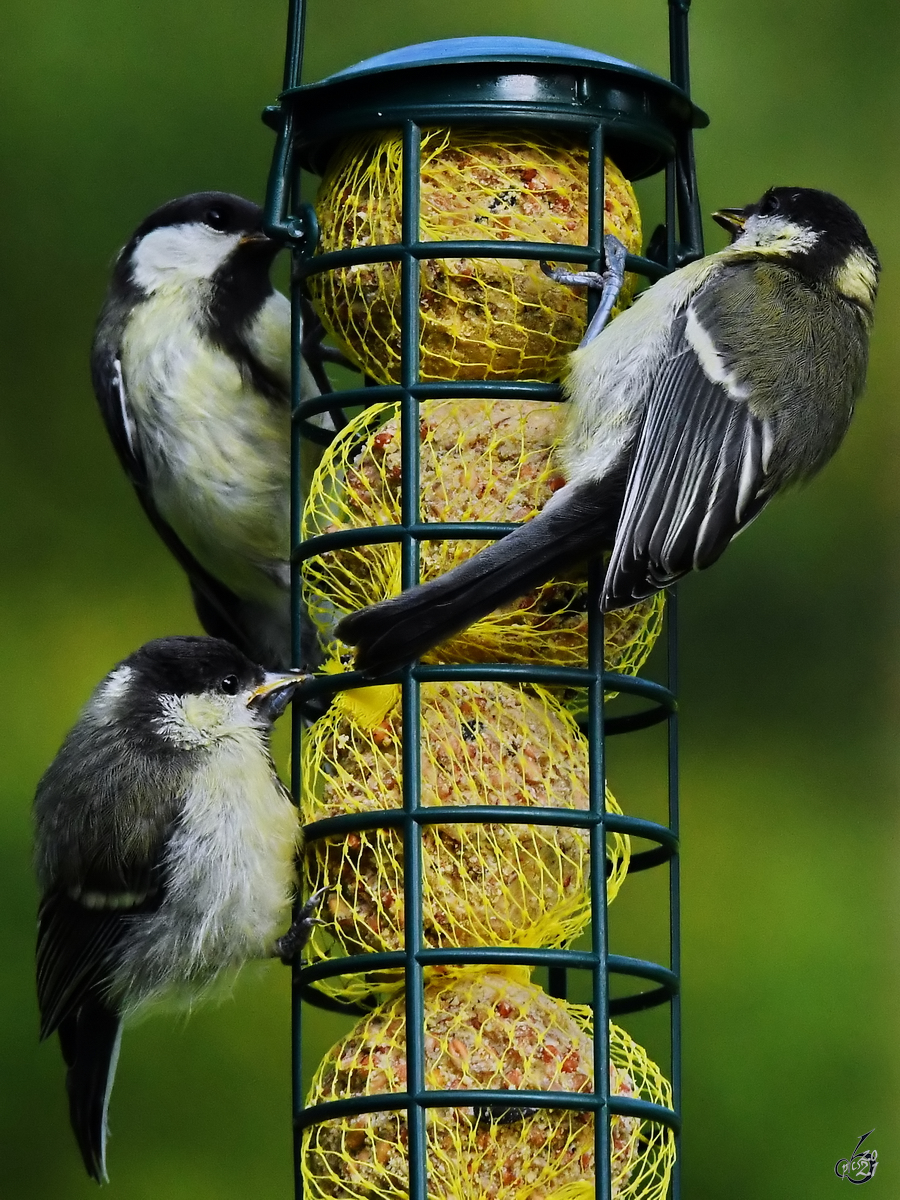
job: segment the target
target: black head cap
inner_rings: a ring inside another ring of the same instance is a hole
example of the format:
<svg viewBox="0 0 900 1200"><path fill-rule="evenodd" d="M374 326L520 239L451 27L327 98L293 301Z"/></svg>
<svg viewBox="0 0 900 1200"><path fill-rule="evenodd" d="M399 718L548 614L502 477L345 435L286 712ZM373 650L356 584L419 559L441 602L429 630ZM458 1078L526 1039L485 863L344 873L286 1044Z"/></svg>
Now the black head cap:
<svg viewBox="0 0 900 1200"><path fill-rule="evenodd" d="M263 210L255 203L233 194L214 191L196 193L169 201L158 208L147 217L136 230L131 240L131 246L153 230L170 226L198 223L206 225L217 232L228 233L251 233L262 232Z"/></svg>
<svg viewBox="0 0 900 1200"><path fill-rule="evenodd" d="M876 280L880 266L878 255L860 218L852 208L833 194L816 189L797 187L772 187L755 203L735 214L745 220L754 217L780 219L787 224L817 235L806 245L801 244L786 256L791 265L811 280L825 279L845 265L851 254L864 254L869 260ZM741 236L743 221L737 220L731 226L737 238ZM727 215L730 210L725 210L723 224L728 224Z"/></svg>
<svg viewBox="0 0 900 1200"><path fill-rule="evenodd" d="M263 211L256 203L231 194L213 191L193 194L167 202L145 218L117 258L95 338L95 356L99 355L100 367L94 367L102 376L111 343L117 346L132 307L148 296L146 285L138 280L135 266L142 242L157 231L177 228L204 227L211 240L201 237L197 244L204 248L197 260L197 274L184 285L205 288L204 300L209 336L251 374L257 386L266 394L281 399L285 384L249 355L242 331L274 293L269 272L281 243L268 237L263 230ZM170 265L182 273L190 263L190 243L185 259L175 252ZM217 240L216 235L222 235L221 253L206 254ZM185 283L177 272L171 277L178 287Z"/></svg>
<svg viewBox="0 0 900 1200"><path fill-rule="evenodd" d="M264 670L227 641L218 638L195 636L176 636L150 641L118 665L130 668L136 676L135 682L137 689L153 695L163 694L184 695L214 691L237 692L258 685L264 679Z"/></svg>
<svg viewBox="0 0 900 1200"><path fill-rule="evenodd" d="M875 256L875 250L863 222L851 207L835 195L818 189L791 187L771 187L757 203L748 207L746 215L780 215L797 224L825 234L831 244L839 244L848 249L861 249Z"/></svg>
<svg viewBox="0 0 900 1200"><path fill-rule="evenodd" d="M254 290L265 292L268 287L268 268L280 248L278 243L266 237L263 230L263 210L253 202L229 193L211 191L196 193L169 201L152 212L138 227L118 255L111 280L111 295L132 303L140 296L132 278L132 262L137 247L146 236L158 230L179 226L202 225L218 234L239 235L247 240L238 246L238 272L265 281ZM236 255L231 255L227 261L231 262Z"/></svg>

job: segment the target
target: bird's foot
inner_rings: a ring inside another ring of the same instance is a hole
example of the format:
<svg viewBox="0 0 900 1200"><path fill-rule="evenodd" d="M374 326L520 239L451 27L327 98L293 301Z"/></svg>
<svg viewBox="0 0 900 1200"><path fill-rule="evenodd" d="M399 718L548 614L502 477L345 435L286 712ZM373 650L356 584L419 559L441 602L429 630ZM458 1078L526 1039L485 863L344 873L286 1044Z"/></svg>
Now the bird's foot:
<svg viewBox="0 0 900 1200"><path fill-rule="evenodd" d="M279 957L285 965L290 965L306 944L315 926L325 924L323 920L315 915L326 895L335 889L325 886L312 894L303 906L287 932L274 943L273 957Z"/></svg>
<svg viewBox="0 0 900 1200"><path fill-rule="evenodd" d="M572 272L562 268L551 268L548 263L542 262L541 268L551 279L570 286L580 285L602 290L599 303L579 347L587 345L601 332L608 320L623 285L625 272L626 247L615 235L605 235L604 246L607 268L604 272L585 271L581 272Z"/></svg>
<svg viewBox="0 0 900 1200"><path fill-rule="evenodd" d="M552 267L548 261L541 261L540 266L543 273L555 282L571 287L578 286L584 286L597 290L603 289L606 279L606 273L588 270L582 271L571 271L562 266Z"/></svg>

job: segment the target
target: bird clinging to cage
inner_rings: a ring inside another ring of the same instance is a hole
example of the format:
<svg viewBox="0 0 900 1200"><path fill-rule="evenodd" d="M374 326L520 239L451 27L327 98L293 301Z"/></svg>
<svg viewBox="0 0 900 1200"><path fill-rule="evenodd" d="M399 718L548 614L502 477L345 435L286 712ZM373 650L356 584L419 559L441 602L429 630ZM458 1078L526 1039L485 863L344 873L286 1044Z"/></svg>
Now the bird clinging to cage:
<svg viewBox="0 0 900 1200"><path fill-rule="evenodd" d="M282 713L301 676L265 672L229 643L206 637L174 637L148 643L112 670L98 687L39 784L35 798L36 864L41 892L37 954L37 979L42 1039L57 1031L65 1061L71 1121L87 1172L99 1181L106 1177L106 1116L124 1018L159 996L192 1002L223 972L256 957L293 955L303 944L320 897L313 897L283 938L275 940L279 925L287 918L294 890L300 829L297 811L275 772L267 745L273 721Z"/></svg>
<svg viewBox="0 0 900 1200"><path fill-rule="evenodd" d="M747 208L715 214L734 235L731 245L673 273L645 292L636 305L571 356L566 385L572 408L565 448L567 483L535 518L440 578L342 620L337 635L358 648L357 665L374 674L407 662L511 598L537 585L574 562L611 548L601 599L604 611L631 604L694 570L710 566L778 491L811 477L831 458L843 438L865 380L869 339L880 266L877 254L858 215L835 196L812 189L777 186Z"/></svg>
<svg viewBox="0 0 900 1200"><path fill-rule="evenodd" d="M168 202L147 217L118 256L91 352L94 387L111 440L153 526L189 577L198 617L209 634L226 638L270 669L284 669L291 664L289 537L290 473L290 303L271 284L268 271L281 245L264 234L262 209L248 200L218 192L203 192ZM317 394L310 377L304 373L304 391ZM303 658L312 660L314 639L309 639Z"/></svg>

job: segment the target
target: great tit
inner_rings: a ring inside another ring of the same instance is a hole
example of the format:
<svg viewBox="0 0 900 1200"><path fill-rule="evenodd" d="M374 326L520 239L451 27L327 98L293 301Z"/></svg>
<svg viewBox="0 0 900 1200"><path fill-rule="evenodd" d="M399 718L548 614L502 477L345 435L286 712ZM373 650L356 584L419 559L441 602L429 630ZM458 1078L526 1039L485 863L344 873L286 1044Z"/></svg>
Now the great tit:
<svg viewBox="0 0 900 1200"><path fill-rule="evenodd" d="M268 746L272 724L285 708L301 677L266 672L228 642L206 637L171 637L148 643L118 665L102 680L38 786L35 801L36 869L41 892L37 949L37 983L42 1039L57 1031L66 1065L71 1123L88 1173L99 1182L106 1178L106 1116L124 1018L161 996L192 1003L222 973L251 959L276 954L288 959L303 944L321 895L313 896L281 939L276 936L289 914L294 888L300 827L297 809L275 773Z"/></svg>
<svg viewBox="0 0 900 1200"><path fill-rule="evenodd" d="M580 560L610 549L600 603L603 611L633 604L692 571L710 566L778 491L812 477L837 451L865 382L869 340L880 267L878 256L860 219L844 202L825 192L807 188L773 187L754 205L713 214L734 236L730 246L679 269L647 289L630 308L570 356L564 385L570 409L563 447L567 482L535 517L438 579L344 618L336 627L338 637L357 647L356 666L374 675L392 670Z"/></svg>
<svg viewBox="0 0 900 1200"><path fill-rule="evenodd" d="M92 357L93 384L110 437L150 521L189 578L199 619L208 633L228 639L270 669L286 669L291 663L290 576L290 368L291 312L289 301L272 287L268 273L280 246L262 231L263 210L249 200L218 192L202 192L171 201L150 214L118 255L95 335ZM305 396L318 394L305 365L302 386ZM305 633L304 659L316 655L311 634Z"/></svg>

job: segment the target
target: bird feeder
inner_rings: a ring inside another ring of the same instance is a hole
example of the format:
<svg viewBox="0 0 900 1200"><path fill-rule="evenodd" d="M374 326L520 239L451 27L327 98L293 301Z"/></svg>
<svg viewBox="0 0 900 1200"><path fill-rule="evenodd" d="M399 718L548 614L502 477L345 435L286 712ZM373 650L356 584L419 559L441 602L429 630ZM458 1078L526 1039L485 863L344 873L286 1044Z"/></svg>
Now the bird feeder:
<svg viewBox="0 0 900 1200"><path fill-rule="evenodd" d="M496 616L393 676L365 680L338 646L298 700L312 726L295 722L294 789L306 812L306 885L332 887L305 961L294 965L294 1115L298 1196L437 1197L678 1197L680 1033L674 596L667 598L665 684L636 674L661 626L661 601L629 616L598 614L598 568ZM293 250L294 361L292 554L295 650L299 664L301 598L326 644L333 617L436 575L536 511L558 483L552 456L562 360L578 343L596 301L561 287L541 273L541 260L604 269L603 233L614 233L627 245L625 306L641 277L653 281L702 253L691 134L707 120L688 98L687 0L669 0L671 81L593 50L524 38L463 38L408 47L357 64L316 83L301 84L305 5L291 0L284 91L264 117L278 135L267 200L267 228ZM605 785L606 738L667 722L668 823L623 814ZM669 959L663 964L609 953L606 905L631 871L669 871ZM303 1005L357 1014L359 1024L321 1060L307 1103L300 1091ZM671 1008L668 1080L615 1019L658 1004ZM631 182L654 175L664 190L665 221L645 245ZM326 364L338 361L359 371L359 385L333 391ZM305 356L323 394L300 400L300 356ZM301 169L321 178L316 203L301 197ZM566 999L575 977L591 981L587 1006ZM590 948L572 949L572 936L588 926ZM614 695L633 697L633 710L616 715Z"/></svg>

